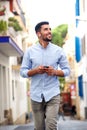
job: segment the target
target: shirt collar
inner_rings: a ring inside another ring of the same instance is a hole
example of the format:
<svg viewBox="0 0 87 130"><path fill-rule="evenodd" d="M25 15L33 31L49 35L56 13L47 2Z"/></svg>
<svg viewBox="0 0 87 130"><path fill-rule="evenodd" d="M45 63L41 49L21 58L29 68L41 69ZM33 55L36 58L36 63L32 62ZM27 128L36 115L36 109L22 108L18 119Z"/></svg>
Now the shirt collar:
<svg viewBox="0 0 87 130"><path fill-rule="evenodd" d="M38 42L39 47L42 48L44 47ZM50 46L51 42L50 41L46 48L48 48Z"/></svg>

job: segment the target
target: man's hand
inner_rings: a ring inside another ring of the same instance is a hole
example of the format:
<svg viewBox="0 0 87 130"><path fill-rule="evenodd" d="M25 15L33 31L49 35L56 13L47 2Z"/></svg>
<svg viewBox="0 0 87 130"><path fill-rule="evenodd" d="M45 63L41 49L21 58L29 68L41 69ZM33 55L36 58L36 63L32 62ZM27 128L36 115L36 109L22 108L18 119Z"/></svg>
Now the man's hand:
<svg viewBox="0 0 87 130"><path fill-rule="evenodd" d="M45 73L46 73L50 76L51 76L55 75L56 71L52 66L48 66L50 67L44 67Z"/></svg>
<svg viewBox="0 0 87 130"><path fill-rule="evenodd" d="M58 70L56 70L51 66L39 66L35 68L28 71L28 76L32 76L36 74L42 74L46 73L50 76L56 75L56 71Z"/></svg>
<svg viewBox="0 0 87 130"><path fill-rule="evenodd" d="M37 74L41 74L46 73L50 76L55 75L55 71L57 70L53 70L55 69L51 66L37 66L39 67L35 68Z"/></svg>
<svg viewBox="0 0 87 130"><path fill-rule="evenodd" d="M36 72L39 74L41 74L45 73L45 71L44 66L39 66L36 68Z"/></svg>
<svg viewBox="0 0 87 130"><path fill-rule="evenodd" d="M35 68L34 68L30 70L29 70L27 74L29 75L27 76L32 76L37 74L41 74L45 73L44 66L39 66Z"/></svg>

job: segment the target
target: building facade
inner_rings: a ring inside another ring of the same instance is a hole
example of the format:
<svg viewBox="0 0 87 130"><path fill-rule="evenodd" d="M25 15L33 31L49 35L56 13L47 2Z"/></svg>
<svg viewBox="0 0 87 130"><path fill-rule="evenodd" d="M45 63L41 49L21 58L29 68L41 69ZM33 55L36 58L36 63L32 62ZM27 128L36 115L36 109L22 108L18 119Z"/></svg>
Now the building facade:
<svg viewBox="0 0 87 130"><path fill-rule="evenodd" d="M76 7L75 5L76 9L75 7L76 11L75 9L76 15L76 29L75 44L75 50L76 66L76 73L77 89L77 102L78 110L77 112L80 119L87 119L87 28L86 30L87 24L87 1L85 0L76 0Z"/></svg>
<svg viewBox="0 0 87 130"><path fill-rule="evenodd" d="M24 53L23 46L25 49L26 44L25 42L25 47L22 42L22 41L25 37L26 33L28 36L26 26L26 20L25 20L23 12L19 2L21 2L18 0L0 0L0 27L4 27L2 28L0 28L0 124L12 124L17 123L17 120L25 122L25 114L28 110L27 103L27 88L26 79L24 79L21 77L19 72L22 59L22 57ZM18 21L19 25L20 28L12 28L14 27L11 21L11 23L9 23L9 19L10 17L10 20L15 20L14 24L15 23Z"/></svg>

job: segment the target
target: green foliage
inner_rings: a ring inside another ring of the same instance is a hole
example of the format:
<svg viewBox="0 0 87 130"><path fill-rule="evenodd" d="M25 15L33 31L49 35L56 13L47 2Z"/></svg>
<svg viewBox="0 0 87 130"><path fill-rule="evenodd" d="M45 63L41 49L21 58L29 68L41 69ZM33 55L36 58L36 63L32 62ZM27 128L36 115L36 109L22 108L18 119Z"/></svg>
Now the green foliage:
<svg viewBox="0 0 87 130"><path fill-rule="evenodd" d="M52 30L52 37L53 35L52 41L53 43L60 46L61 48L63 46L64 42L64 40L68 31L68 25L67 24L63 24L56 27L56 28Z"/></svg>
<svg viewBox="0 0 87 130"><path fill-rule="evenodd" d="M0 20L0 33L2 33L3 31L3 33L7 31L7 22L3 20Z"/></svg>
<svg viewBox="0 0 87 130"><path fill-rule="evenodd" d="M65 77L59 77L60 85L60 91L62 92L64 90L65 82Z"/></svg>
<svg viewBox="0 0 87 130"><path fill-rule="evenodd" d="M22 28L19 24L19 23L15 18L11 17L7 20L9 21L8 24L9 27L13 27L15 31L22 31Z"/></svg>

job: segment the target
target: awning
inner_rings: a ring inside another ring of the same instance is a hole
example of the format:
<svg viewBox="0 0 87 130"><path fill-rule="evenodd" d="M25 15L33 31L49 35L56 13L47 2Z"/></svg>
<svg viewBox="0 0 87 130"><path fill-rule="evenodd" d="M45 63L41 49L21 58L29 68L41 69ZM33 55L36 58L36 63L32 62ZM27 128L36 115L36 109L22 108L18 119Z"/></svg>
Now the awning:
<svg viewBox="0 0 87 130"><path fill-rule="evenodd" d="M17 56L18 57L23 56L23 52L13 39L9 36L0 36L0 52L5 55L8 56Z"/></svg>

